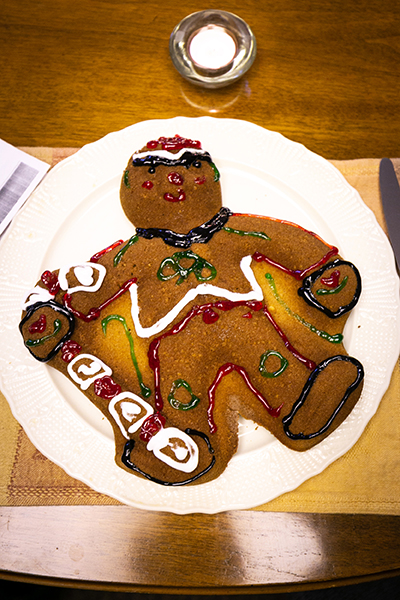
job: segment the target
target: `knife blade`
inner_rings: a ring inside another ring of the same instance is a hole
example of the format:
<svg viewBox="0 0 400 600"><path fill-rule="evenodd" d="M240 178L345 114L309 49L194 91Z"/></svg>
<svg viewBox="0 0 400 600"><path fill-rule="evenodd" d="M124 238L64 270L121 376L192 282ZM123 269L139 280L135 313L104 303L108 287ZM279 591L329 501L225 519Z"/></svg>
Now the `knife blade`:
<svg viewBox="0 0 400 600"><path fill-rule="evenodd" d="M379 178L382 204L388 231L389 237L395 256L398 269L400 269L400 188L396 173L393 164L391 160L387 158L383 158L380 163Z"/></svg>

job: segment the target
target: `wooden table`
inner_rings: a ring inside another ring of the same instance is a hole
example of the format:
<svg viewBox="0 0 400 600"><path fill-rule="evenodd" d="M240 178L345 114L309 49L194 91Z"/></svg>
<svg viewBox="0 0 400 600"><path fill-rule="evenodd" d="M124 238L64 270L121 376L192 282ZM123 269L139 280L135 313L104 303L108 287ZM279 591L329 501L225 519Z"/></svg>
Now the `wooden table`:
<svg viewBox="0 0 400 600"><path fill-rule="evenodd" d="M400 33L400 15L390 0L361 0L356 3L324 0L284 1L225 0L222 7L241 16L252 28L258 43L257 59L245 78L225 90L206 91L182 80L169 59L168 40L172 29L184 16L202 8L197 2L161 0L123 2L118 0L37 0L2 0L0 11L0 137L17 146L77 147L144 119L207 115L244 119L279 132L329 159L400 156ZM332 586L400 574L400 516L289 514L237 511L213 516L191 515L183 517L162 513L149 513L122 506L72 507L0 507L0 577L104 589L190 593L236 593L267 592ZM218 8L220 3L209 0L207 8Z"/></svg>

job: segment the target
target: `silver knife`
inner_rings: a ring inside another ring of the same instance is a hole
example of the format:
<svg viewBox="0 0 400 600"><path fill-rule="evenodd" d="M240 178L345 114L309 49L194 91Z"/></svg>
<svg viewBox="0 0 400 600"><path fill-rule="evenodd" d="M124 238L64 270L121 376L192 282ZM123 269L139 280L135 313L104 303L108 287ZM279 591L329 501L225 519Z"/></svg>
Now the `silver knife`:
<svg viewBox="0 0 400 600"><path fill-rule="evenodd" d="M396 259L398 269L400 269L400 188L396 173L393 164L391 160L387 158L383 158L380 163L379 178L382 204L390 240Z"/></svg>

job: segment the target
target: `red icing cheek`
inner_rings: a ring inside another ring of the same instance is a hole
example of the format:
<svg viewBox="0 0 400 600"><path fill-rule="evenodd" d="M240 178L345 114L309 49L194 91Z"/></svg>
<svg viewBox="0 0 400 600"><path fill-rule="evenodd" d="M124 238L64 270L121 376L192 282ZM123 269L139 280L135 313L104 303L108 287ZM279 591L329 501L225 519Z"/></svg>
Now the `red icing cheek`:
<svg viewBox="0 0 400 600"><path fill-rule="evenodd" d="M184 179L182 175L177 172L170 172L167 177L169 182L175 185L182 185L184 181Z"/></svg>
<svg viewBox="0 0 400 600"><path fill-rule="evenodd" d="M151 189L152 189L154 184L150 181L149 180L144 182L143 181L142 187L150 190Z"/></svg>

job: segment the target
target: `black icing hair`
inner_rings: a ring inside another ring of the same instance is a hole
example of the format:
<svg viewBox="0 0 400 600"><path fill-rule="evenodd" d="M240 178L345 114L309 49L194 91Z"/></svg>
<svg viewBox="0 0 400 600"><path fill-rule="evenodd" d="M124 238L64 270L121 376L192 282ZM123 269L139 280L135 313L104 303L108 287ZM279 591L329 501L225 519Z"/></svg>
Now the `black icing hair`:
<svg viewBox="0 0 400 600"><path fill-rule="evenodd" d="M199 161L204 161L210 164L214 172L214 181L218 181L220 176L219 172L212 160L211 156L208 152L198 153L194 153L186 150L178 159L171 158L149 153L149 154L143 157L138 157L132 156L132 165L135 167L149 166L149 173L154 173L156 167L160 165L167 166L183 166L187 169Z"/></svg>

